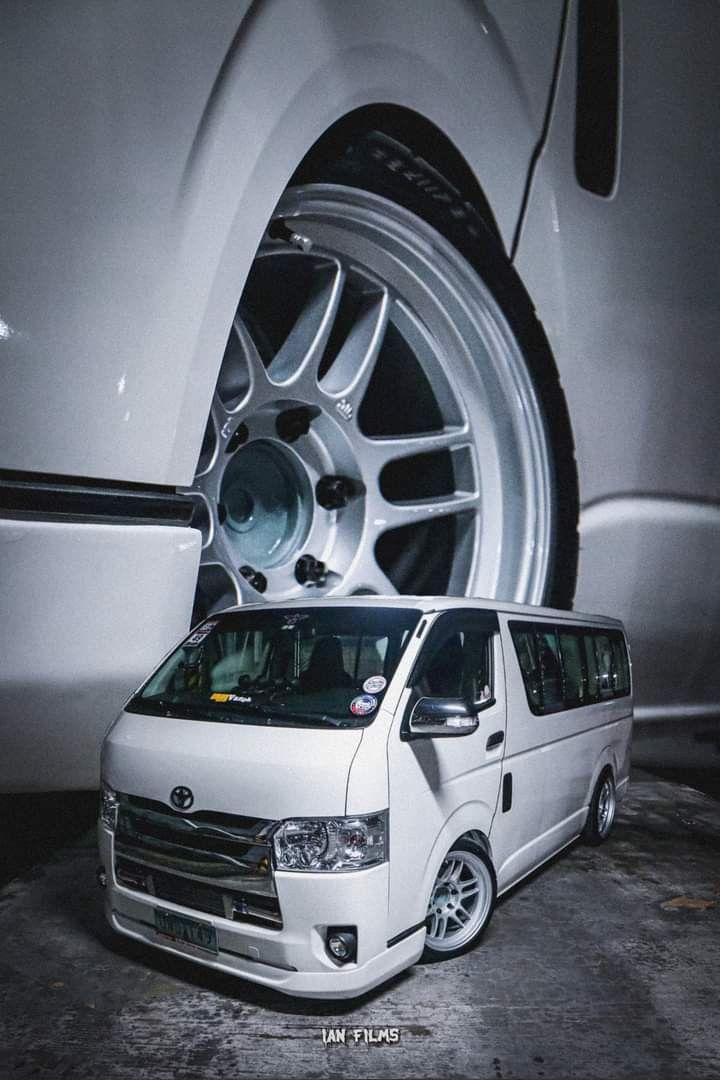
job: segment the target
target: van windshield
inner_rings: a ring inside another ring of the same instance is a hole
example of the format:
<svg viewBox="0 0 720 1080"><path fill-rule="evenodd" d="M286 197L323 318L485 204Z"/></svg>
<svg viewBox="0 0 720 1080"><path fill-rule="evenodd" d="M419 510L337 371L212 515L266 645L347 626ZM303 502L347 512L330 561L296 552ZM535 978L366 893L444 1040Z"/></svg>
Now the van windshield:
<svg viewBox="0 0 720 1080"><path fill-rule="evenodd" d="M311 727L362 727L371 723L404 650L421 616L418 610L390 607L319 607L238 611L209 617L193 631L126 706L127 711L219 722Z"/></svg>

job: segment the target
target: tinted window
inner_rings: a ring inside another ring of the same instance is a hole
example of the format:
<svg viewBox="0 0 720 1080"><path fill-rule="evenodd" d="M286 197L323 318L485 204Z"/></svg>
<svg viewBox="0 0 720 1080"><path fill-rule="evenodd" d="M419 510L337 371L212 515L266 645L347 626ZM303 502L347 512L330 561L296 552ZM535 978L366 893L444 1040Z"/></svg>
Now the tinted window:
<svg viewBox="0 0 720 1080"><path fill-rule="evenodd" d="M536 638L540 662L542 699L544 711L554 711L564 707L564 701L562 671L560 660L558 639L555 630L550 628L536 629Z"/></svg>
<svg viewBox="0 0 720 1080"><path fill-rule="evenodd" d="M620 696L629 694L630 690L630 678L629 663L626 646L623 636L620 632L613 632L611 638L613 653L613 663L616 695Z"/></svg>
<svg viewBox="0 0 720 1080"><path fill-rule="evenodd" d="M482 701L492 690L491 650L490 646L493 630L487 625L487 621L462 620L454 616L450 619L437 623L420 657L412 678L412 685L418 696L445 697L459 697L470 703Z"/></svg>
<svg viewBox="0 0 720 1080"><path fill-rule="evenodd" d="M534 713L549 713L630 694L629 663L624 638L620 631L583 628L574 629L549 625L517 622L509 624L530 707Z"/></svg>
<svg viewBox="0 0 720 1080"><path fill-rule="evenodd" d="M601 699L606 699L614 696L613 664L612 659L612 648L609 636L604 633L595 633L594 639L598 670L597 677L597 690Z"/></svg>
<svg viewBox="0 0 720 1080"><path fill-rule="evenodd" d="M587 699L587 689L585 671L583 660L583 639L578 633L570 632L559 632L561 658L564 676L564 702L567 708L585 703Z"/></svg>
<svg viewBox="0 0 720 1080"><path fill-rule="evenodd" d="M542 712L541 676L534 631L530 629L526 630L518 628L512 628L512 634L530 706L533 711Z"/></svg>
<svg viewBox="0 0 720 1080"><path fill-rule="evenodd" d="M252 609L211 616L188 636L184 643L166 660L126 708L136 712L233 723L313 727L318 726L358 727L370 723L421 613L403 608L319 606L293 609ZM372 696L365 693L365 680L375 676Z"/></svg>

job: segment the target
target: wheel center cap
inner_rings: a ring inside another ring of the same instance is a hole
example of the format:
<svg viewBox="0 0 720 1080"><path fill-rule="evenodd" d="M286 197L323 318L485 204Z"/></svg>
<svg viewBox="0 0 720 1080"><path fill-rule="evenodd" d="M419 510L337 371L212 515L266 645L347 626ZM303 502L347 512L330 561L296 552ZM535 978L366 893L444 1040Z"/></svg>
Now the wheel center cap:
<svg viewBox="0 0 720 1080"><path fill-rule="evenodd" d="M291 557L305 541L313 515L313 493L308 477L297 456L284 446L269 440L257 440L237 451L225 470L220 491L220 501L225 511L222 527L238 564L245 563L264 569L277 565Z"/></svg>

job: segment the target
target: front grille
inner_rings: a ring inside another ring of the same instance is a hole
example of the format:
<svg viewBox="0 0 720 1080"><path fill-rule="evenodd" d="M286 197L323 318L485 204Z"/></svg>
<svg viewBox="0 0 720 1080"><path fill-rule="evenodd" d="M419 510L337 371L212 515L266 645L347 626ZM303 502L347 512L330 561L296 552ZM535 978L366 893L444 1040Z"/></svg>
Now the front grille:
<svg viewBox="0 0 720 1080"><path fill-rule="evenodd" d="M118 821L115 837L115 871L118 882L128 888L202 912L240 921L281 928L282 921L271 864L270 836L275 822L207 811L190 814L176 813L161 803L133 796L119 795Z"/></svg>

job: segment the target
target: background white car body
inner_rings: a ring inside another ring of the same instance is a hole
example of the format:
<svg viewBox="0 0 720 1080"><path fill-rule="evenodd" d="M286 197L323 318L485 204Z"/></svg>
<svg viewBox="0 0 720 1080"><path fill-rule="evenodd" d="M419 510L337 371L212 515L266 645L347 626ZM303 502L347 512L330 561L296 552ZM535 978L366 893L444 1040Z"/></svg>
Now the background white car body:
<svg viewBox="0 0 720 1080"><path fill-rule="evenodd" d="M565 6L561 3L342 3L332 0L217 2L197 8L161 0L148 4L49 6L30 19L26 4L5 5L2 138L12 162L0 180L3 277L0 287L0 469L176 487L192 480L223 348L241 288L270 213L306 151L333 122L359 106L388 101L411 108L436 124L464 155L485 194L509 251L521 220L526 183L544 127ZM708 667L717 644L717 602L709 599L717 575L717 382L712 372L719 317L704 283L717 273L715 120L701 105L712 99L718 15L707 5L637 4L623 6L623 133L618 188L609 201L580 190L572 168L575 4L568 6L557 94L518 238L516 263L550 338L566 393L578 452L582 514L578 607L620 615L632 640L639 717L716 711L718 681ZM99 740L129 691L188 626L198 553L197 533L176 528L0 519L3 666L0 686L1 786L5 791L95 786ZM695 50L691 80L676 35ZM677 384L680 361L692 367Z"/></svg>

